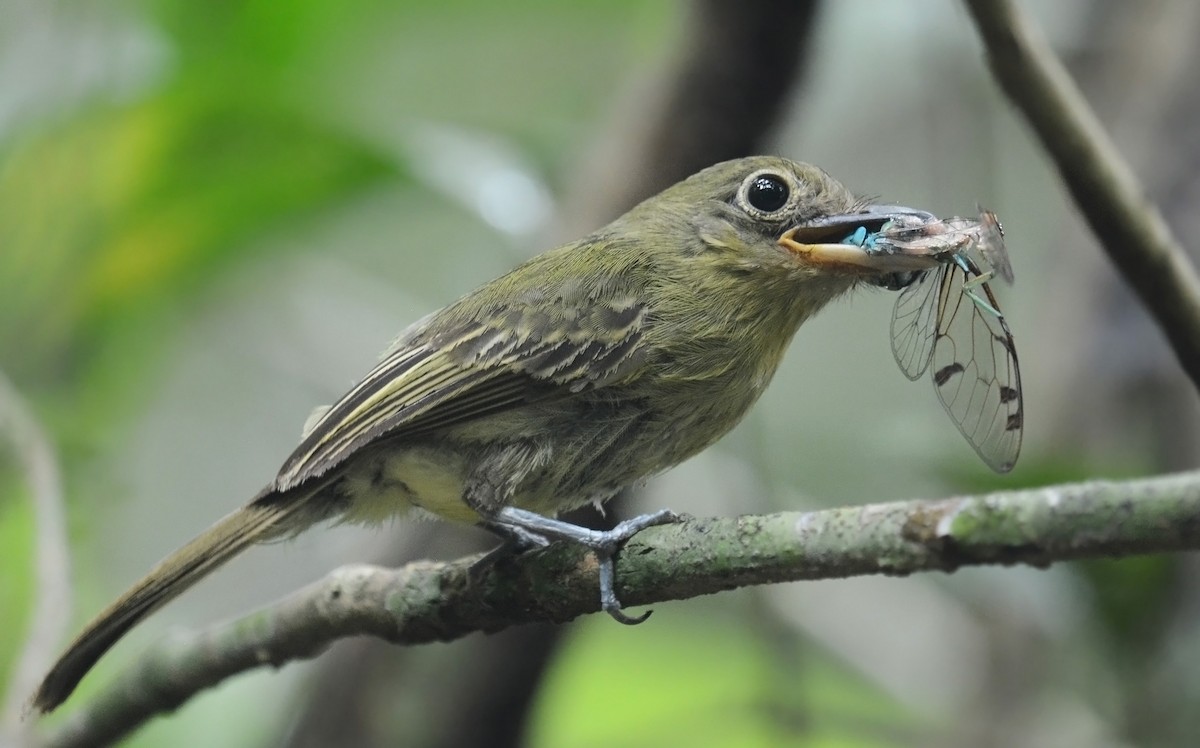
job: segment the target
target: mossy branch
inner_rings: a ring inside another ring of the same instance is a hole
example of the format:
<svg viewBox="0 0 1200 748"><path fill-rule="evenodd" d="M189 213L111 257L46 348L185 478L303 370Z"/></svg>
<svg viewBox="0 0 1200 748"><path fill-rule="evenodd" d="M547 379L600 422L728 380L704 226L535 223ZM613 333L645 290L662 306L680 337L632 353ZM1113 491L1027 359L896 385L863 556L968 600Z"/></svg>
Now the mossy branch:
<svg viewBox="0 0 1200 748"><path fill-rule="evenodd" d="M632 539L618 556L618 593L624 604L639 605L680 600L748 585L877 574L904 575L924 571L952 571L962 566L1019 563L1041 567L1063 560L1200 549L1200 475L1199 471L1141 480L1090 482L970 497L888 503L809 512L792 512L724 519L687 519L679 524L648 529ZM195 633L179 634L148 651L119 679L46 738L46 744L58 747L107 745L158 714L172 711L201 691L245 670L314 657L339 638L367 635L406 645L456 639L477 631L489 632L533 621L564 622L598 610L597 566L591 553L562 542L542 551L513 557L473 574L474 556L450 563L416 562L398 569L348 565L277 603L237 620Z"/></svg>

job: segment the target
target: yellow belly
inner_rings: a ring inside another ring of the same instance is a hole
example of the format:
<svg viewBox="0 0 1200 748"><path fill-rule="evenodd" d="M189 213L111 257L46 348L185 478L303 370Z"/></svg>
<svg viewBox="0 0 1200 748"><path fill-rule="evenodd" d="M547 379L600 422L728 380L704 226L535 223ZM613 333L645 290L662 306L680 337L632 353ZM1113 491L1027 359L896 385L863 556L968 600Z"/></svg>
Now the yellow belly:
<svg viewBox="0 0 1200 748"><path fill-rule="evenodd" d="M478 521L480 516L462 501L466 470L464 461L442 451L411 448L387 454L382 454L347 473L343 489L353 500L345 515L345 520L354 523L375 524L405 513L415 505L447 520L470 523Z"/></svg>

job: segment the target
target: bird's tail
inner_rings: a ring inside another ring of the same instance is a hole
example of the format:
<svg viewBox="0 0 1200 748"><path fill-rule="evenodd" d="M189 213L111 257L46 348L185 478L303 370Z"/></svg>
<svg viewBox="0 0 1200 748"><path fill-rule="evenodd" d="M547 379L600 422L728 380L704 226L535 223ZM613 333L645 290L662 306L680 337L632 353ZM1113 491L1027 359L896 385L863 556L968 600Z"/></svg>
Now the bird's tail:
<svg viewBox="0 0 1200 748"><path fill-rule="evenodd" d="M62 703L105 652L142 619L218 568L249 546L295 530L297 523L289 520L306 511L313 494L286 497L276 494L258 499L226 516L200 535L166 558L110 606L94 618L69 647L45 677L32 699L31 706L42 712L49 712Z"/></svg>

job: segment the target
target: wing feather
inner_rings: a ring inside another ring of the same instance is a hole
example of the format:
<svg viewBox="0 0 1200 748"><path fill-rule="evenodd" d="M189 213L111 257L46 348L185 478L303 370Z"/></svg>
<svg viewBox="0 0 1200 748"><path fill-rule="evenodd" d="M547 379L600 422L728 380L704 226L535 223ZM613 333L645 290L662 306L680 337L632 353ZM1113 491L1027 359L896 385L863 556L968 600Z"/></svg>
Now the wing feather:
<svg viewBox="0 0 1200 748"><path fill-rule="evenodd" d="M513 305L495 310L484 320L476 319L454 325L438 324L438 317L399 340L369 374L313 423L308 424L306 434L277 476L274 487L282 491L336 468L362 447L382 439L408 438L498 413L533 402L562 397L589 387L600 387L635 375L643 358L641 342L648 324L644 309L628 297L610 298L581 306L564 304L548 308L543 304Z"/></svg>

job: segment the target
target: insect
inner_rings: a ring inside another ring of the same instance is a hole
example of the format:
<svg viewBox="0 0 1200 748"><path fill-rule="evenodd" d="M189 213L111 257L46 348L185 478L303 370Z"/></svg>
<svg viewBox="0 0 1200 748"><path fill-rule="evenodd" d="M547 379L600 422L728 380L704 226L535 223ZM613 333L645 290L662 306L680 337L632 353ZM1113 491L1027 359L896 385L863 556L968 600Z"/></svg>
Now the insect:
<svg viewBox="0 0 1200 748"><path fill-rule="evenodd" d="M1011 470L1019 455L1023 431L1023 399L1018 360L1013 337L988 282L997 276L1011 284L1013 277L1003 239L1003 230L995 214L981 209L979 219L956 218L940 219L921 211L896 212L874 233L861 228L844 240L877 252L925 255L940 261L936 269L888 275L879 285L899 291L891 322L892 351L901 370L910 380L917 380L929 369L937 396L956 426L987 465L1001 473Z"/></svg>

